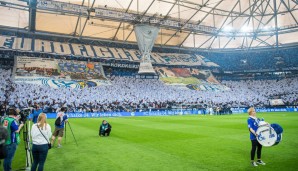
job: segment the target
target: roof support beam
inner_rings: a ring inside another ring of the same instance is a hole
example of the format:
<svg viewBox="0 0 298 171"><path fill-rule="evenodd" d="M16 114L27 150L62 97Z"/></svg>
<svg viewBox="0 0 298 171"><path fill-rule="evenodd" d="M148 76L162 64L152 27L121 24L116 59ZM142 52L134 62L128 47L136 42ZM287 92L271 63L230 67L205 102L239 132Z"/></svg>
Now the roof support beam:
<svg viewBox="0 0 298 171"><path fill-rule="evenodd" d="M121 24L124 22L120 22L120 23L114 36L112 40L116 40L115 39L121 26ZM134 0L131 0L129 5L126 10L125 13L127 13L133 1ZM123 36L124 36L124 35L123 34Z"/></svg>
<svg viewBox="0 0 298 171"><path fill-rule="evenodd" d="M288 11L292 17L295 21L298 26L298 23L296 18L292 13L290 9L286 4L284 1L285 0L281 0L281 1ZM297 2L298 4L298 1Z"/></svg>
<svg viewBox="0 0 298 171"><path fill-rule="evenodd" d="M77 35L77 29L79 21L80 19L81 21L81 13L80 13L77 20L75 29L73 33L73 36ZM85 0L82 1L82 5L83 7L84 3Z"/></svg>
<svg viewBox="0 0 298 171"><path fill-rule="evenodd" d="M249 10L250 10L251 7L256 5L257 3L257 1L254 2L254 3L247 8L241 13L231 20L227 25L231 24L232 23L246 12ZM248 16L251 17L251 15Z"/></svg>
<svg viewBox="0 0 298 171"><path fill-rule="evenodd" d="M156 0L153 0L149 6L146 10L141 16L141 19L144 15L145 17L145 15L148 11L155 1ZM125 40L125 42L126 42L134 30L133 28L132 30L129 34Z"/></svg>
<svg viewBox="0 0 298 171"><path fill-rule="evenodd" d="M253 16L253 14L257 9L258 7L252 5L256 5L256 1L253 1L255 2L251 5L250 5L248 9L245 10L248 10L249 8L250 12L250 16L245 20L244 24L248 23L246 24L249 24L250 21ZM229 24L233 22L233 21L239 17L238 15L237 17L233 19L234 20L228 23ZM243 26L245 25L241 26L241 29ZM258 5L259 6L262 4Z"/></svg>
<svg viewBox="0 0 298 171"><path fill-rule="evenodd" d="M231 40L235 38L236 37L231 37L228 42L224 45L223 49L225 49L227 45L231 42Z"/></svg>
<svg viewBox="0 0 298 171"><path fill-rule="evenodd" d="M167 13L165 17L164 18L168 17L168 16L176 4L177 4L178 0L175 1L175 2Z"/></svg>
<svg viewBox="0 0 298 171"><path fill-rule="evenodd" d="M230 16L237 5L240 1L241 0L238 0L233 7L226 18L225 19L218 31L222 31L221 30ZM216 39L214 39L211 43L209 47L209 49L210 49L214 41ZM214 37L216 38L218 36Z"/></svg>
<svg viewBox="0 0 298 171"><path fill-rule="evenodd" d="M208 48L209 49L211 49L211 47L217 37L218 36L214 36L214 37Z"/></svg>
<svg viewBox="0 0 298 171"><path fill-rule="evenodd" d="M239 2L240 4L240 0L238 0L229 13L228 16L227 16L219 29L219 31L221 31L223 27L226 23L226 22L229 18L233 11L237 5Z"/></svg>
<svg viewBox="0 0 298 171"><path fill-rule="evenodd" d="M257 10L255 8L256 3L257 5L257 1L253 1L255 2L251 5L240 14L244 14L244 13L252 8L253 8L252 12L253 11ZM234 22L240 15L232 19L232 21L231 21L226 25L228 25ZM252 13L251 11L249 18L248 16L248 19L246 19L245 23L250 21L250 19L252 16L253 18ZM231 10L228 16L231 15L231 11L232 12Z"/></svg>
<svg viewBox="0 0 298 171"><path fill-rule="evenodd" d="M255 38L257 37L258 31L261 25L262 21L264 17L264 15L263 15L260 20L255 33L254 37L253 37L251 42L250 43L249 47L247 48L251 48L251 46ZM263 13L265 13L269 5L270 1L268 1L266 6L264 10L263 9ZM262 3L263 5L264 0Z"/></svg>
<svg viewBox="0 0 298 171"><path fill-rule="evenodd" d="M266 46L273 47L273 46L266 42L266 41L272 37L274 35L270 36L264 40L259 39L261 38L256 38L256 40L260 42L256 47L257 47L262 44L265 44Z"/></svg>
<svg viewBox="0 0 298 171"><path fill-rule="evenodd" d="M246 36L244 37L243 38L241 48L242 50L244 47L244 43L246 42L247 44L247 36Z"/></svg>
<svg viewBox="0 0 298 171"><path fill-rule="evenodd" d="M197 8L192 7L185 4L197 5L195 6L200 6L202 5L198 3L194 3L189 1L183 1L179 0L184 3L180 5L182 6L190 9L197 10ZM216 9L216 12L220 12L216 14L222 16L227 16L223 14L219 14L222 12L223 13L227 13L231 12L223 9ZM204 7L201 11L201 12L208 13L208 11L206 11L210 9L212 11L214 7L205 6L205 7L207 10L204 9ZM234 11L234 13L233 14L237 16L240 15L248 17L247 16L249 15L240 12ZM159 0L159 1L172 4L175 2L170 2L166 0ZM219 2L217 1L218 2L213 2L215 3ZM204 2L205 1L201 2L204 3Z"/></svg>
<svg viewBox="0 0 298 171"><path fill-rule="evenodd" d="M96 1L97 0L94 0L90 8L89 9L87 19L86 19L82 30L80 34L80 37L82 37L84 30L86 26L88 19L89 21L91 10L93 7Z"/></svg>
<svg viewBox="0 0 298 171"><path fill-rule="evenodd" d="M205 44L211 39L215 36L211 36L210 38L206 40L203 44L202 44L197 48L200 48Z"/></svg>
<svg viewBox="0 0 298 171"><path fill-rule="evenodd" d="M276 45L277 50L279 45L277 44L279 44L278 35L278 25L277 16L278 12L277 14L278 10L277 12L278 8L277 10L276 0L273 0L274 5L274 9L275 23L275 31Z"/></svg>
<svg viewBox="0 0 298 171"><path fill-rule="evenodd" d="M219 1L207 14L206 14L198 24L199 24L205 20L210 13L211 15L211 11L212 11L224 0ZM185 41L186 41L189 36L190 36L191 32L190 32L180 44L179 47L181 47ZM200 8L200 9L197 10L200 11L203 7L204 6L203 4ZM209 0L205 3L206 5L209 1Z"/></svg>
<svg viewBox="0 0 298 171"><path fill-rule="evenodd" d="M184 25L185 26L199 11L198 9L185 23L181 26L182 29ZM163 44L166 45L178 32L179 31L181 30L176 30L176 32ZM209 2L209 1L209 0L205 2L206 3L201 6L204 6ZM201 9L203 7L199 8ZM188 34L187 38L189 36ZM179 12L180 14L180 11Z"/></svg>
<svg viewBox="0 0 298 171"><path fill-rule="evenodd" d="M261 1L261 5L260 3L257 7L255 3L253 3L254 5L252 9L250 9L250 16L245 23L247 22L247 24L249 24L251 20L253 22L253 19L251 18L254 18L254 15L253 15L256 10L259 9L260 6L263 6L263 2L265 1ZM242 49L244 46L245 41L246 41L246 45L247 43L248 45L247 40L248 42L247 37L246 35L243 39L241 47ZM259 21L259 26L261 22L262 21ZM253 1L257 2L259 1L255 0ZM254 27L254 23L253 23L253 27ZM251 0L249 2L250 4ZM267 41L266 43L268 44ZM262 17L263 19L263 16Z"/></svg>
<svg viewBox="0 0 298 171"><path fill-rule="evenodd" d="M33 0L29 1L29 30L30 32L34 32L36 29L36 12L37 0Z"/></svg>

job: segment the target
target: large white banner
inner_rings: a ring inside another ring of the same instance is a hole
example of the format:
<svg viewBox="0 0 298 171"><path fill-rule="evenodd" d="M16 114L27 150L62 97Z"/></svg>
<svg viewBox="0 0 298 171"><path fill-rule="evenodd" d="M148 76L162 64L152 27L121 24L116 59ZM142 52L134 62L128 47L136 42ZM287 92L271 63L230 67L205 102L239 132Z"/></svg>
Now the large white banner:
<svg viewBox="0 0 298 171"><path fill-rule="evenodd" d="M18 56L16 58L14 80L17 82L24 82L32 84L42 85L49 86L55 88L67 87L72 88L77 88L92 87L101 85L106 84L110 84L108 80L105 77L101 63L96 62L92 62L69 60L54 59L44 58L39 58Z"/></svg>
<svg viewBox="0 0 298 171"><path fill-rule="evenodd" d="M16 62L17 66L16 67L18 68L27 67L31 67L48 68L56 68L58 64L57 61L58 60L46 58L27 57L18 57Z"/></svg>

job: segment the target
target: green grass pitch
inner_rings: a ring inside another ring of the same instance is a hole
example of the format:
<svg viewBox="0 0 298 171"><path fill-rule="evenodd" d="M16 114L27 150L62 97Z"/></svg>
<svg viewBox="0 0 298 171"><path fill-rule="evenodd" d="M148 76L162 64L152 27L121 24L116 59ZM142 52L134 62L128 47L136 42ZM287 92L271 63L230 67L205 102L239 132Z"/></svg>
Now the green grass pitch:
<svg viewBox="0 0 298 171"><path fill-rule="evenodd" d="M63 147L59 149L55 147L49 151L45 167L45 171L177 171L216 170L236 171L245 170L266 170L270 171L275 170L298 170L298 113L277 113L258 113L257 116L270 123L277 123L281 125L284 130L282 142L279 145L268 148L263 147L263 154L262 158L266 165L253 168L250 164L250 152L251 144L247 124L248 115L244 114L217 116L187 115L181 116L134 117L106 118L91 118L69 119L73 131L78 143L77 147L68 125L67 127L67 137L63 139ZM25 157L24 142L21 142L17 150L13 164L13 170L19 169L25 167ZM98 131L99 125L103 119L107 119L113 127L110 137L98 137ZM49 120L53 131L53 127L54 120Z"/></svg>

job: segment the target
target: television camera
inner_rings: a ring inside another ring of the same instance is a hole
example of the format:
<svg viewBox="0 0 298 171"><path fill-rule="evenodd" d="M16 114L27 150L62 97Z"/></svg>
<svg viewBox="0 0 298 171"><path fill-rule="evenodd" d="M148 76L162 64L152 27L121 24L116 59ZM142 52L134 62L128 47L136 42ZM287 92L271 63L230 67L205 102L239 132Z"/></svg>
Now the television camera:
<svg viewBox="0 0 298 171"><path fill-rule="evenodd" d="M19 121L23 123L24 124L25 124L28 118L31 113L32 109L30 108L25 108L21 110L20 111L19 113L20 117Z"/></svg>

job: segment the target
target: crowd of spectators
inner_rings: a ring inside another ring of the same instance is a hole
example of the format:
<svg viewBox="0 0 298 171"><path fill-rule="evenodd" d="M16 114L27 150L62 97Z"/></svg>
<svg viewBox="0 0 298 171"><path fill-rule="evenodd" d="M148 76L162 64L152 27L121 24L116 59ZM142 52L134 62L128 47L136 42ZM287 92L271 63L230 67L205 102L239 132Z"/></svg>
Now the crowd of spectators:
<svg viewBox="0 0 298 171"><path fill-rule="evenodd" d="M111 76L111 85L106 85L81 89L63 88L56 89L44 86L25 83L14 83L11 76L11 71L0 69L0 104L14 105L19 108L24 108L39 105L46 112L54 112L58 108L63 106L68 107L69 111L99 111L103 112L112 111L129 111L155 109L168 109L187 104L197 105L199 107L244 107L253 106L260 107L269 106L269 99L274 98L280 98L284 101L286 105L298 105L298 78L287 78L280 80L257 80L235 81L224 81L221 83L231 89L228 91L197 91L179 87L166 85L161 80L155 79L138 79L130 77Z"/></svg>
<svg viewBox="0 0 298 171"><path fill-rule="evenodd" d="M214 62L220 66L224 71L231 71L258 70L271 69L275 70L276 69L298 67L298 48L293 48L291 49L280 50L279 52L273 51L249 51L245 52L241 51L237 52L217 53L205 53L201 54L210 60L210 61Z"/></svg>

